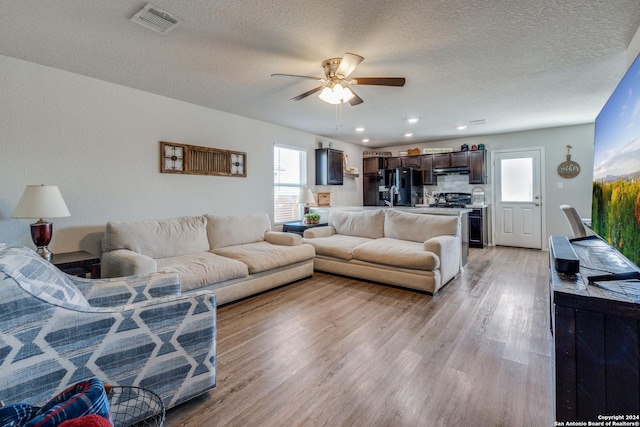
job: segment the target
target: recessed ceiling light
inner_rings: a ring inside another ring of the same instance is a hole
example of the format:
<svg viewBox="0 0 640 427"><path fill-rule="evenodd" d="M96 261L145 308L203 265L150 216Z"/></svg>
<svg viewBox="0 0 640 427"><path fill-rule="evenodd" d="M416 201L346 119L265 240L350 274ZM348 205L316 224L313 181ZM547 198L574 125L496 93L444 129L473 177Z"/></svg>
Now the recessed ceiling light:
<svg viewBox="0 0 640 427"><path fill-rule="evenodd" d="M363 141L361 142L365 143L370 142L370 139L366 138L361 140Z"/></svg>
<svg viewBox="0 0 640 427"><path fill-rule="evenodd" d="M459 125L455 127L457 128L455 129L459 130L463 130L467 128L467 125Z"/></svg>
<svg viewBox="0 0 640 427"><path fill-rule="evenodd" d="M358 132L362 132L366 129L363 127L357 127L354 129Z"/></svg>
<svg viewBox="0 0 640 427"><path fill-rule="evenodd" d="M413 117L412 118L408 118L407 121L407 122L412 123L417 123L415 122L419 121L419 118Z"/></svg>
<svg viewBox="0 0 640 427"><path fill-rule="evenodd" d="M405 133L404 136L407 137L412 137L413 135L413 133Z"/></svg>

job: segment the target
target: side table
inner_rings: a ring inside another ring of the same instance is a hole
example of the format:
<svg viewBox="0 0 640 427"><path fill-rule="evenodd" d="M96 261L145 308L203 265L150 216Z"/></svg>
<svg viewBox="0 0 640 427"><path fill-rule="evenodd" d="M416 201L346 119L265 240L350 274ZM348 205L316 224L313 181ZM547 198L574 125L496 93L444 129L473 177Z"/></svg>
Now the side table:
<svg viewBox="0 0 640 427"><path fill-rule="evenodd" d="M53 264L62 271L68 274L81 277L87 277L95 279L100 277L100 258L86 251L75 251L77 252L59 253L53 254L51 262Z"/></svg>
<svg viewBox="0 0 640 427"><path fill-rule="evenodd" d="M302 236L306 229L311 228L322 226L327 226L329 223L309 224L305 223L302 221L283 223L283 232L290 232L298 234Z"/></svg>

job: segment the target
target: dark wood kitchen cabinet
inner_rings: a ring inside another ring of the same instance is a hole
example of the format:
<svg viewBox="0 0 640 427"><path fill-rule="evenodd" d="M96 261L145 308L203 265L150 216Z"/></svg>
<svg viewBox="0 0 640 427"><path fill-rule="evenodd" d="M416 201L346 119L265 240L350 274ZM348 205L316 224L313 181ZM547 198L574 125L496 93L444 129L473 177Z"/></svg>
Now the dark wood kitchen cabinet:
<svg viewBox="0 0 640 427"><path fill-rule="evenodd" d="M436 176L433 173L433 156L429 154L425 155L421 155L420 158L421 162L420 165L422 172L422 185L437 185L436 179L437 180Z"/></svg>
<svg viewBox="0 0 640 427"><path fill-rule="evenodd" d="M363 175L363 206L383 206L384 203L380 196L381 194L379 190L379 187L384 184L382 175L376 175L371 174L367 175Z"/></svg>
<svg viewBox="0 0 640 427"><path fill-rule="evenodd" d="M488 245L488 207L483 207L481 208L473 208L469 215L469 247L483 248Z"/></svg>
<svg viewBox="0 0 640 427"><path fill-rule="evenodd" d="M363 158L363 174L366 175L375 174L379 174L379 171L385 169L385 158L379 157L370 157L366 158Z"/></svg>
<svg viewBox="0 0 640 427"><path fill-rule="evenodd" d="M391 169L399 167L403 166L402 165L402 158L400 157L390 157L386 159L387 163L386 168Z"/></svg>
<svg viewBox="0 0 640 427"><path fill-rule="evenodd" d="M461 167L465 167L468 166L468 151L462 151L460 152L454 152L433 154L433 167L436 168Z"/></svg>
<svg viewBox="0 0 640 427"><path fill-rule="evenodd" d="M468 152L469 178L469 184L486 184L486 150L475 150Z"/></svg>
<svg viewBox="0 0 640 427"><path fill-rule="evenodd" d="M343 151L327 148L315 149L316 173L316 185L343 185L344 168Z"/></svg>

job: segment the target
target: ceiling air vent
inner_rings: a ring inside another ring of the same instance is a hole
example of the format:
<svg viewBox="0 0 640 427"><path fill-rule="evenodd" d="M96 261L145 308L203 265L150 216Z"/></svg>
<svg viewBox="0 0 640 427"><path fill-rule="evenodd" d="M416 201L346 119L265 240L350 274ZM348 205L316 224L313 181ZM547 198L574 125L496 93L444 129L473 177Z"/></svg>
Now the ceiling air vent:
<svg viewBox="0 0 640 427"><path fill-rule="evenodd" d="M147 5L135 14L130 20L147 28L162 34L167 34L182 21L180 19L148 3Z"/></svg>

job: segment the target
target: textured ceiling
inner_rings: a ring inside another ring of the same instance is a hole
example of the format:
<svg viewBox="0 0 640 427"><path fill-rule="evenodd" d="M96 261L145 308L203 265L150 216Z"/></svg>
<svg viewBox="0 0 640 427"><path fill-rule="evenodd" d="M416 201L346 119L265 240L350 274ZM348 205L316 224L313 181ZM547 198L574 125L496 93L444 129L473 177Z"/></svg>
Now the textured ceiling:
<svg viewBox="0 0 640 427"><path fill-rule="evenodd" d="M332 138L374 147L411 143L402 134L413 131L415 142L592 122L626 69L625 50L640 25L640 2L636 0L489 0L485 1L427 0L390 1L362 0L337 1L285 0L156 0L151 3L183 19L182 24L164 36L128 21L146 2L130 0L0 0L0 54L6 55L193 103ZM312 96L296 102L288 100L318 85L313 80L272 78L272 72L323 77L322 60L342 56L349 51L366 57L352 76L404 76L408 83L402 88L355 86L364 103L354 107L345 104L338 127L336 108ZM485 118L488 123L457 131L454 126ZM407 124L406 117L419 117L417 124ZM359 125L367 129L361 133L354 131ZM366 136L372 142L360 143Z"/></svg>

